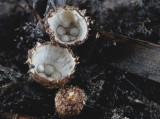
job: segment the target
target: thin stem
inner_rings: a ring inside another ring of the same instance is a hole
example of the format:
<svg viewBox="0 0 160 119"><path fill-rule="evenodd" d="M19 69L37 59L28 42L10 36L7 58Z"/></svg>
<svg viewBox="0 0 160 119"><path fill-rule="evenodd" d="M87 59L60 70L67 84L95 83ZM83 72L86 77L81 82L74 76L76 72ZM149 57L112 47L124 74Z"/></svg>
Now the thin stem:
<svg viewBox="0 0 160 119"><path fill-rule="evenodd" d="M36 19L38 21L42 23L42 20L39 14L35 11L31 5L30 5L28 0L25 0L26 3L29 9L32 14ZM9 0L12 2L17 6L26 12L27 12L29 11L15 0Z"/></svg>
<svg viewBox="0 0 160 119"><path fill-rule="evenodd" d="M9 0L12 2L17 6L23 10L27 12L28 10L20 4L15 0Z"/></svg>
<svg viewBox="0 0 160 119"><path fill-rule="evenodd" d="M33 17L34 15L37 20L38 21L42 23L42 20L40 16L29 3L29 2L30 1L26 0L25 1L28 7L33 15Z"/></svg>

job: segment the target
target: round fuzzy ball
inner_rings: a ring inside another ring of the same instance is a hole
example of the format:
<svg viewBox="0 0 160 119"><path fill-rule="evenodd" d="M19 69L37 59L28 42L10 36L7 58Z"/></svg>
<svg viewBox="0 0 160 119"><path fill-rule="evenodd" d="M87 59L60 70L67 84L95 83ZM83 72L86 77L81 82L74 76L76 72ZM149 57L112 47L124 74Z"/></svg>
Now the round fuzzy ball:
<svg viewBox="0 0 160 119"><path fill-rule="evenodd" d="M57 33L58 35L62 35L66 34L66 29L64 27L60 26L58 27L57 28Z"/></svg>
<svg viewBox="0 0 160 119"><path fill-rule="evenodd" d="M44 71L46 75L51 76L55 70L55 68L51 65L48 64L44 66Z"/></svg>
<svg viewBox="0 0 160 119"><path fill-rule="evenodd" d="M55 104L56 110L60 116L61 117L68 117L76 115L80 113L83 108L85 103L86 103L86 97L85 92L81 89L80 89L76 86L65 86L65 87L60 89L57 93L55 99Z"/></svg>

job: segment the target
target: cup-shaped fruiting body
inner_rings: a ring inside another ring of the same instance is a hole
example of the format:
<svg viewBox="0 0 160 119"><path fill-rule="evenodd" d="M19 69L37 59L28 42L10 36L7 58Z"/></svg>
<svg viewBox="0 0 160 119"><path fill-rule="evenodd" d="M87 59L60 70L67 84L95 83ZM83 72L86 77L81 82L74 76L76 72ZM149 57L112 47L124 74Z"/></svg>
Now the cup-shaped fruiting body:
<svg viewBox="0 0 160 119"><path fill-rule="evenodd" d="M86 102L86 96L84 91L76 86L66 86L62 88L57 92L55 99L55 104L56 110L60 116L61 117L68 117L76 115L80 113L84 106Z"/></svg>
<svg viewBox="0 0 160 119"><path fill-rule="evenodd" d="M49 35L51 40L53 40L59 44L66 47L68 46L79 45L83 43L87 39L88 33L88 27L89 23L87 19L87 17L85 17L86 11L87 10L80 10L77 8L76 8L69 6L60 6L62 7L58 7L54 12L54 10L50 10L50 11L46 17L45 21L45 25L46 31Z"/></svg>
<svg viewBox="0 0 160 119"><path fill-rule="evenodd" d="M32 67L31 68L29 71L32 75L34 80L45 86L49 88L58 88L63 86L67 83L69 82L75 71L75 68L77 64L77 57L74 57L73 53L69 48L59 47L57 44L48 42L43 44L37 43L37 45L35 47L30 50L29 51L29 57L27 61L28 65Z"/></svg>

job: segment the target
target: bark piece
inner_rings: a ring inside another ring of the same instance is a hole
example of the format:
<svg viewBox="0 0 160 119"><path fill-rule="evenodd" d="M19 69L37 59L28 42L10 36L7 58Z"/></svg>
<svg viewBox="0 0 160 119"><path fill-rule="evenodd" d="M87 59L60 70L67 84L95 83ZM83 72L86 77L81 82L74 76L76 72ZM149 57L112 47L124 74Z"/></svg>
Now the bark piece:
<svg viewBox="0 0 160 119"><path fill-rule="evenodd" d="M144 78L147 78L155 81L160 83L160 46L146 41L135 39L120 35L116 35L108 32L102 31L99 32L108 39L117 42L117 46L116 47L111 49L113 51L109 51L107 52L111 52L108 57L109 57L109 62L106 63L108 63L112 66L128 72L135 74Z"/></svg>

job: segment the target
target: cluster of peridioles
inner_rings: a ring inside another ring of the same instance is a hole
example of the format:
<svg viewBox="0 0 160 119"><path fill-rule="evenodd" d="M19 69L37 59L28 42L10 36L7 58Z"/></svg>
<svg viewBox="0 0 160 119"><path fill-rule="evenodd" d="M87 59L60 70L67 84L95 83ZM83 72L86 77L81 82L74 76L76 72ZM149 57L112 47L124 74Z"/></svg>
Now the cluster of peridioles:
<svg viewBox="0 0 160 119"><path fill-rule="evenodd" d="M55 104L56 110L61 117L70 116L72 116L80 113L83 107L86 102L86 96L84 91L76 86L65 86L70 80L72 77L75 71L76 66L78 63L78 58L74 56L73 52L72 51L69 47L70 46L74 46L82 44L87 39L88 31L88 27L89 23L85 17L85 10L80 10L77 8L72 7L68 6L64 6L62 7L58 7L55 11L51 9L45 19L45 27L46 31L49 35L51 40L51 42L42 43L37 43L37 45L29 51L29 57L27 61L28 65L32 65L31 69L29 71L32 75L33 79L44 86L48 88L61 88L57 93L55 99Z"/></svg>

